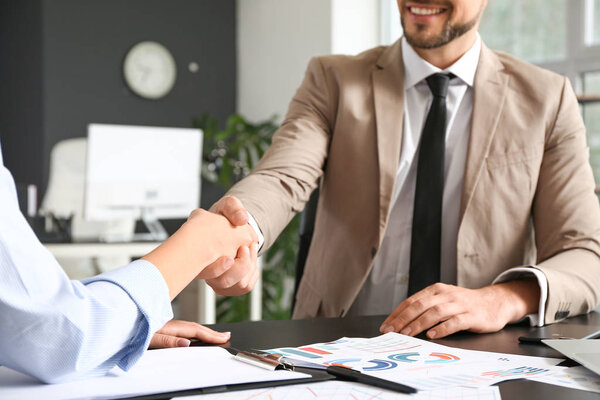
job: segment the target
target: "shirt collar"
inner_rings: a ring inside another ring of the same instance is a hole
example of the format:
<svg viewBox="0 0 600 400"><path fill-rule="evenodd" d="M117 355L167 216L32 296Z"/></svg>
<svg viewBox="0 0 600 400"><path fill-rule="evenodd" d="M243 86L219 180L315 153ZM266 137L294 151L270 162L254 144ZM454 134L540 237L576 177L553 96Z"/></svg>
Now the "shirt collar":
<svg viewBox="0 0 600 400"><path fill-rule="evenodd" d="M442 70L431 64L419 56L412 47L408 43L405 37L402 38L402 55L404 70L404 81L405 89L412 87L423 80L430 75L439 72L451 72L469 86L473 86L475 74L479 60L481 49L481 38L477 32L476 40L472 47L458 60L448 68Z"/></svg>

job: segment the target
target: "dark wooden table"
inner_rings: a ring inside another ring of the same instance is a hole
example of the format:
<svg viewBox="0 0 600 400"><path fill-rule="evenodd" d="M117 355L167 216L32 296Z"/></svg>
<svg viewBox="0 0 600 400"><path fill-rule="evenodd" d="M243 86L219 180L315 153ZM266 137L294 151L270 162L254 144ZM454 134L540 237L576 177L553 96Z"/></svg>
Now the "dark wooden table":
<svg viewBox="0 0 600 400"><path fill-rule="evenodd" d="M343 337L372 337L380 334L379 327L385 316L366 317L326 318L299 320L246 322L211 325L213 329L232 332L231 346L240 349L264 349L291 346L295 347L307 344L330 341ZM436 343L466 349L536 356L562 358L559 352L542 345L518 344L518 336L527 336L546 328L532 328L526 325L511 325L499 332L491 334L473 334L465 332L453 335L449 338L433 341ZM525 380L517 380L499 384L502 399L552 400L567 399L572 400L600 398L599 394L577 390ZM594 312L586 315L568 319L563 323L592 325L600 327L600 313Z"/></svg>

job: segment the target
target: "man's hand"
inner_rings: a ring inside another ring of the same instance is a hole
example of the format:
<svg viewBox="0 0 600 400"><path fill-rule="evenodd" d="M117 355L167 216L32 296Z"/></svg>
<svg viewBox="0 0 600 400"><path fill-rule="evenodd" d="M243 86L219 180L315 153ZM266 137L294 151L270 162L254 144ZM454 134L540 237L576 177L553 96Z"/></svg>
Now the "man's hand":
<svg viewBox="0 0 600 400"><path fill-rule="evenodd" d="M252 290L258 279L260 272L257 266L257 257L258 247L255 243L249 247L243 246L239 248L235 261L231 267L223 274L213 279L207 279L206 283L214 290L216 294L226 296L238 296L247 293Z"/></svg>
<svg viewBox="0 0 600 400"><path fill-rule="evenodd" d="M259 276L259 271L257 265L258 239L255 235L255 243L248 247L242 246L238 250L235 260L228 257L222 257L206 268L198 277L198 279L205 279L208 285L212 287L216 294L228 296L238 296L249 292L254 286ZM248 216L247 212L240 201L236 198L232 196L226 196L219 200L211 207L209 211L223 215L235 226L242 226L248 224Z"/></svg>
<svg viewBox="0 0 600 400"><path fill-rule="evenodd" d="M195 338L205 342L219 344L228 342L231 336L230 332L218 332L194 322L183 321L179 320L171 320L165 324L162 328L155 333L150 343L149 348L188 347L191 343L189 339Z"/></svg>
<svg viewBox="0 0 600 400"><path fill-rule="evenodd" d="M248 216L247 212L242 204L240 200L233 196L225 196L216 202L209 210L211 212L223 215L229 220L232 225L237 226L242 226L248 223Z"/></svg>
<svg viewBox="0 0 600 400"><path fill-rule="evenodd" d="M507 323L514 322L537 310L540 295L539 286L535 279L510 281L477 289L470 289L439 283L430 286L424 289L403 301L382 324L380 328L381 333L396 332L413 336L427 330L426 335L430 338L441 338L456 332L464 330L480 333L497 331L503 328Z"/></svg>

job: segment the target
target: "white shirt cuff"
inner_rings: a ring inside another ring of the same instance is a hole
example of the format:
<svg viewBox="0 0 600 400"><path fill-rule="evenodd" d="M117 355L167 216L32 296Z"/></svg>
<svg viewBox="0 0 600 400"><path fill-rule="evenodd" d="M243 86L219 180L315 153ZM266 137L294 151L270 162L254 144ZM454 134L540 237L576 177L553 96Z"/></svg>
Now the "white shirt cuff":
<svg viewBox="0 0 600 400"><path fill-rule="evenodd" d="M548 293L548 282L543 272L536 268L530 267L516 267L507 270L500 274L492 283L493 284L505 282L510 280L514 280L533 275L537 280L540 287L540 297L538 310L538 314L530 314L525 317L530 319L531 326L536 326L540 327L544 325L545 306Z"/></svg>
<svg viewBox="0 0 600 400"><path fill-rule="evenodd" d="M248 224L253 228L258 237L258 249L260 250L262 247L264 243L264 237L256 221L252 215L248 212L247 212L249 220L248 219Z"/></svg>

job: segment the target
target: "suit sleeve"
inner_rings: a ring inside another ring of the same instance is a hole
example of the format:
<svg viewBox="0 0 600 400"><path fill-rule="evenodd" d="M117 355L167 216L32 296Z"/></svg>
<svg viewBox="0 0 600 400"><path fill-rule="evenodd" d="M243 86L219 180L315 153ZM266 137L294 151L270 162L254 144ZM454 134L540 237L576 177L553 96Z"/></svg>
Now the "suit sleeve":
<svg viewBox="0 0 600 400"><path fill-rule="evenodd" d="M253 216L264 236L265 241L262 251L270 246L296 213L300 212L316 187L321 176L328 151L332 121L333 109L330 97L331 90L321 62L317 57L310 61L303 81L291 102L285 119L273 138L273 142L261 160L249 175L237 184L226 194L239 198L249 213Z"/></svg>
<svg viewBox="0 0 600 400"><path fill-rule="evenodd" d="M567 79L565 78L555 120L548 132L533 207L533 220L535 229L538 263L536 267L544 273L548 282L548 296L544 319L546 324L555 322L566 317L589 312L597 306L600 300L600 207L594 190L595 184L589 161L589 149L586 143L585 130L575 95Z"/></svg>

